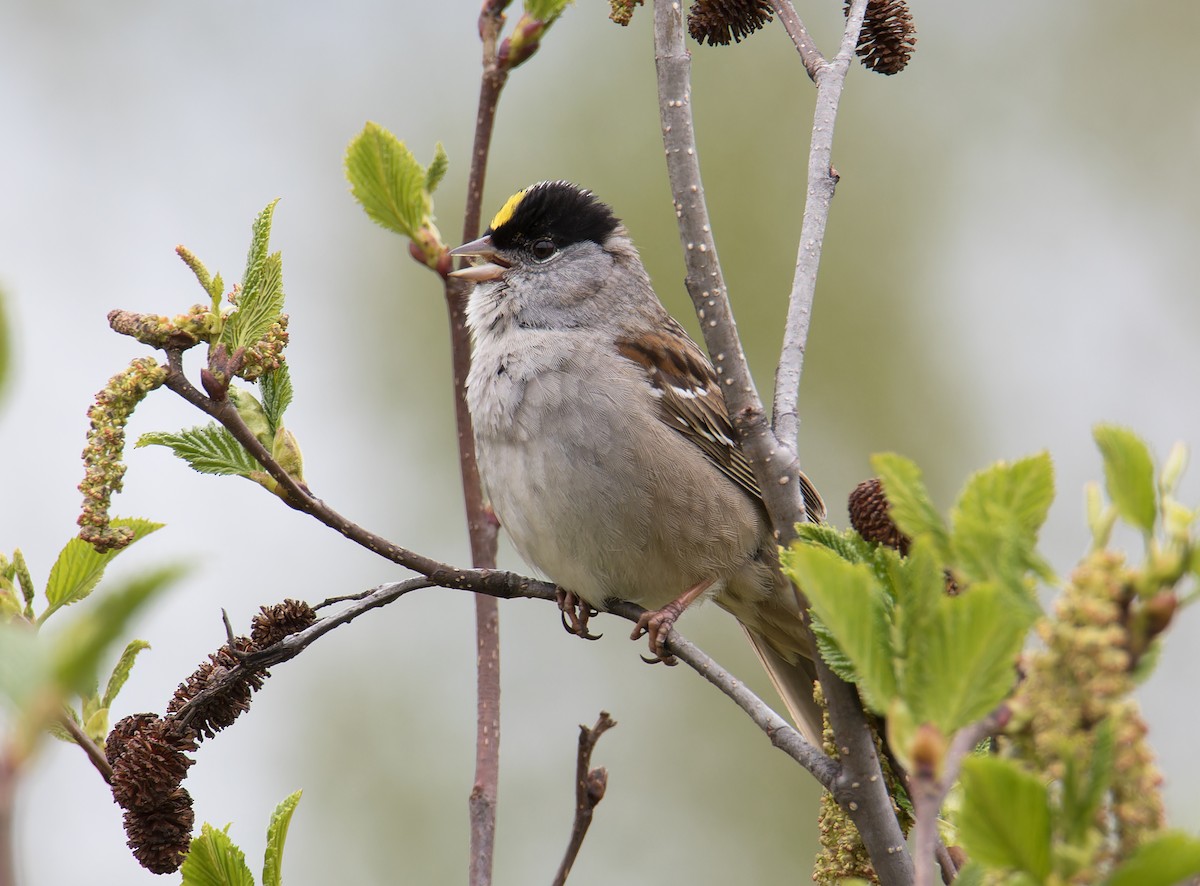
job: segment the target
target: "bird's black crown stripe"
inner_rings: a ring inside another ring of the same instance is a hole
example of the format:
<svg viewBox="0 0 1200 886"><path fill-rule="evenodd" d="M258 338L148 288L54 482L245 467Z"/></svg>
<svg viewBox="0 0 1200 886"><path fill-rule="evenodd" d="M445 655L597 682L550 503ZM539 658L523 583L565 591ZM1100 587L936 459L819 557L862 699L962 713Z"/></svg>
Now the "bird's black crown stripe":
<svg viewBox="0 0 1200 886"><path fill-rule="evenodd" d="M511 207L507 205L497 218L508 215L488 231L495 246L501 249L518 248L544 238L552 240L559 248L589 240L602 244L620 223L610 208L588 191L568 182L556 181L536 184L525 190Z"/></svg>

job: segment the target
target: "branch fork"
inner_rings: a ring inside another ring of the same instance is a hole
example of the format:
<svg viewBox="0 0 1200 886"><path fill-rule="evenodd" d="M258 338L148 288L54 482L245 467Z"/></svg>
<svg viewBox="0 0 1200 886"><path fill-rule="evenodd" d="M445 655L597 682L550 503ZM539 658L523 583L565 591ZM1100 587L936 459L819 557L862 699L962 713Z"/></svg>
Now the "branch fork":
<svg viewBox="0 0 1200 886"><path fill-rule="evenodd" d="M798 423L796 403L823 238L836 179L831 162L833 132L840 95L865 17L867 0L853 0L837 56L827 62L816 48L789 0L772 0L771 5L791 37L805 67L818 88L808 163L808 186L803 223L778 370L772 420L769 425L737 334L706 209L690 105L690 57L684 42L683 12L679 0L654 0L654 36L660 114L667 165L687 271L686 286L699 316L706 346L722 375L723 390L739 441L752 466L780 545L795 539L794 526L807 518L799 486L795 481ZM815 664L840 752L838 762L819 767L829 781L821 780L857 826L883 884L911 884L914 866L891 804L872 735L856 692L831 672L818 655Z"/></svg>

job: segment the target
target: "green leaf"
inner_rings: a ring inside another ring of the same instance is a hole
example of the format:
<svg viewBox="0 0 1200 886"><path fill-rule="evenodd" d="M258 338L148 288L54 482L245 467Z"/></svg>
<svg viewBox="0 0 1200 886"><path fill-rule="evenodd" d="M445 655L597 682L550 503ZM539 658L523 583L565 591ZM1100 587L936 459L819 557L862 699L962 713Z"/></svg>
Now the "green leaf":
<svg viewBox="0 0 1200 886"><path fill-rule="evenodd" d="M371 219L388 230L413 238L431 211L431 202L426 186L429 179L427 173L408 148L388 130L373 122L368 122L346 149L345 169L352 193ZM439 164L436 153L431 169Z"/></svg>
<svg viewBox="0 0 1200 886"><path fill-rule="evenodd" d="M144 434L137 440L136 447L155 445L166 446L178 457L184 460L196 471L207 474L247 476L262 469L240 443L236 441L228 431L216 423L205 426L196 427L176 433L154 432Z"/></svg>
<svg viewBox="0 0 1200 886"><path fill-rule="evenodd" d="M297 438L288 428L280 427L272 443L271 453L278 465L292 477L300 483L304 483L303 468L303 456Z"/></svg>
<svg viewBox="0 0 1200 886"><path fill-rule="evenodd" d="M98 693L98 685L91 685L85 694L81 697L82 703L82 710L80 719L85 722L93 716L96 712L104 707L102 701Z"/></svg>
<svg viewBox="0 0 1200 886"><path fill-rule="evenodd" d="M283 363L275 371L261 376L259 380L262 406L268 422L272 439L281 425L283 415L293 399L293 388L287 363Z"/></svg>
<svg viewBox="0 0 1200 886"><path fill-rule="evenodd" d="M87 597L98 584L109 562L128 546L98 553L91 544L76 537L67 542L52 567L46 588L48 607L37 620L40 625L60 607L74 603ZM136 518L119 518L112 520L111 525L128 527L133 530L131 544L162 527L163 524Z"/></svg>
<svg viewBox="0 0 1200 886"><path fill-rule="evenodd" d="M268 268L270 261L269 244L274 212L279 200L278 198L265 207L258 215L252 224L252 240L248 253L241 286L241 298L254 290L262 287L264 273L269 273Z"/></svg>
<svg viewBox="0 0 1200 886"><path fill-rule="evenodd" d="M837 640L827 626L816 615L812 615L810 627L817 645L817 650L828 667L843 681L852 684L856 684L859 678L853 662L842 650L837 644Z"/></svg>
<svg viewBox="0 0 1200 886"><path fill-rule="evenodd" d="M273 441L274 431L261 402L247 390L231 385L228 391L228 396L243 422L265 448L269 449Z"/></svg>
<svg viewBox="0 0 1200 886"><path fill-rule="evenodd" d="M435 144L435 155L426 171L424 189L429 194L434 193L446 174L449 164L448 157L441 142Z"/></svg>
<svg viewBox="0 0 1200 886"><path fill-rule="evenodd" d="M1200 840L1180 832L1168 832L1152 838L1138 848L1128 860L1123 864L1105 881L1104 886L1176 886L1200 874Z"/></svg>
<svg viewBox="0 0 1200 886"><path fill-rule="evenodd" d="M224 294L224 285L222 275L218 273L213 276L207 289L212 300L212 305L214 313L219 312Z"/></svg>
<svg viewBox="0 0 1200 886"><path fill-rule="evenodd" d="M231 353L257 343L279 318L283 309L282 261L280 252L269 253L269 241L275 206L280 202L276 199L261 211L252 225L252 238L236 309L226 320L219 339Z"/></svg>
<svg viewBox="0 0 1200 886"><path fill-rule="evenodd" d="M1092 540L1093 550L1098 550L1107 546L1118 515L1115 506L1107 503L1104 499L1099 483L1090 480L1085 486L1085 501L1088 526L1092 534Z"/></svg>
<svg viewBox="0 0 1200 886"><path fill-rule="evenodd" d="M192 840L190 849L180 869L182 880L181 886L254 886L254 880L251 872L246 864L243 852L235 845L227 834L228 824L224 830L218 830L207 822L202 825L201 833Z"/></svg>
<svg viewBox="0 0 1200 886"><path fill-rule="evenodd" d="M525 0L524 7L525 12L529 17L543 22L547 24L553 23L573 0Z"/></svg>
<svg viewBox="0 0 1200 886"><path fill-rule="evenodd" d="M1153 463L1148 447L1135 433L1123 427L1102 424L1096 426L1092 432L1103 457L1106 482L1108 493L1123 519L1148 534L1153 531L1157 513L1156 488Z"/></svg>
<svg viewBox="0 0 1200 886"><path fill-rule="evenodd" d="M939 560L943 563L950 563L949 535L944 522L936 510L923 482L921 471L914 462L893 453L883 453L872 456L871 463L873 468L880 477L890 506L890 516L900 530L914 540L923 535L928 535L933 543Z"/></svg>
<svg viewBox="0 0 1200 886"><path fill-rule="evenodd" d="M240 348L250 347L259 341L281 317L285 300L282 281L282 253L276 252L268 255L252 279L251 287L242 290L238 297L237 309L227 317L220 339L233 352Z"/></svg>
<svg viewBox="0 0 1200 886"><path fill-rule="evenodd" d="M113 670L108 681L105 692L101 700L102 706L110 708L127 680L138 654L142 651L151 647L148 642L138 639L129 642Z"/></svg>
<svg viewBox="0 0 1200 886"><path fill-rule="evenodd" d="M282 886L282 863L284 846L291 818L303 792L298 790L281 802L274 811L268 830L262 881L264 886Z"/></svg>
<svg viewBox="0 0 1200 886"><path fill-rule="evenodd" d="M1014 605L1011 593L996 585L980 582L956 597L942 596L930 616L924 638L918 643L916 656L907 661L906 699L919 722L927 720L936 724L947 735L985 716L1009 694L1016 679L1016 659L1035 617L1028 607Z"/></svg>
<svg viewBox="0 0 1200 886"><path fill-rule="evenodd" d="M85 721L82 728L89 738L98 743L102 744L109 731L108 717L109 713L109 708L103 707L92 712Z"/></svg>
<svg viewBox="0 0 1200 886"><path fill-rule="evenodd" d="M85 694L95 682L99 661L110 644L124 633L128 622L149 602L183 574L184 569L178 565L160 568L129 580L102 595L97 605L71 622L67 628L55 637L52 655L59 685L65 690Z"/></svg>
<svg viewBox="0 0 1200 886"><path fill-rule="evenodd" d="M1043 882L1051 871L1051 830L1049 800L1046 786L1034 776L1023 771L1012 761L995 757L973 757L963 761L961 776L963 790L962 805L958 823L960 839L970 859L985 865L1027 873L1038 882Z"/></svg>
<svg viewBox="0 0 1200 886"><path fill-rule="evenodd" d="M1053 465L1047 452L1011 463L1001 462L975 474L969 479L952 511L951 543L956 566L972 581L993 580L1023 593L1025 573L1031 569L1048 579L1053 578L1050 570L1035 550L1038 533L1045 520L1054 496Z"/></svg>
<svg viewBox="0 0 1200 886"><path fill-rule="evenodd" d="M859 688L868 706L877 713L885 712L896 691L888 611L891 600L868 565L848 563L828 549L803 544L795 545L783 552L784 571L805 594L817 616L829 630L840 648L853 663Z"/></svg>
<svg viewBox="0 0 1200 886"><path fill-rule="evenodd" d="M902 698L895 698L889 708L884 719L887 742L890 750L903 767L910 770L913 766L910 751L919 726L913 716L913 712Z"/></svg>
<svg viewBox="0 0 1200 886"><path fill-rule="evenodd" d="M797 538L807 543L821 546L835 552L843 559L853 563L866 562L871 559L872 546L861 538L852 528L841 532L831 525L806 522L796 525Z"/></svg>
<svg viewBox="0 0 1200 886"><path fill-rule="evenodd" d="M927 535L913 541L908 557L896 564L892 581L896 595L894 645L897 653L896 664L899 676L898 691L914 714L924 709L917 701L928 689L921 681L926 678L927 670L921 667L926 639L929 633L931 623L945 594L945 579L943 569L935 558L932 543Z"/></svg>
<svg viewBox="0 0 1200 886"><path fill-rule="evenodd" d="M1174 495L1186 469L1189 456L1189 451L1187 445L1181 441L1176 441L1172 446L1164 462L1159 479L1159 488L1162 495Z"/></svg>

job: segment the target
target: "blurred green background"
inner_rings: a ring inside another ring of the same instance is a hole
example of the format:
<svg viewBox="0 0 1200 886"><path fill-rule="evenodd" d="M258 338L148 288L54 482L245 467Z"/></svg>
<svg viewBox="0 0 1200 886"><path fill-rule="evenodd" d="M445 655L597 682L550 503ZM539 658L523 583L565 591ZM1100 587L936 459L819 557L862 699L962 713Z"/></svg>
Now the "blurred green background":
<svg viewBox="0 0 1200 886"><path fill-rule="evenodd" d="M289 414L315 492L361 523L411 548L465 562L441 290L396 238L371 225L346 192L342 149L368 118L391 128L426 162L441 139L453 163L436 205L447 241L458 237L478 85L477 2L87 2L2 0L0 16L0 277L17 361L0 418L0 549L22 546L39 581L74 526L87 403L106 378L143 350L106 329L110 308L175 313L203 297L172 249L183 242L228 279L239 277L254 213L279 196L273 245L283 251L297 398ZM1184 0L1143 8L1109 0L983 4L928 0L914 5L921 42L909 71L891 79L852 69L833 153L841 177L828 235L801 398L803 463L843 523L845 494L869 472L868 454L892 448L918 460L944 507L971 469L1048 447L1056 461L1059 494L1043 547L1064 572L1086 548L1081 484L1101 475L1089 428L1099 419L1131 424L1162 454L1176 438L1200 447L1200 314L1194 261L1200 238L1200 93L1194 61L1200 4ZM609 709L621 725L602 740L594 762L610 769L608 791L570 882L807 883L815 837L813 784L722 698L685 669L646 668L625 624L599 618L600 644L567 637L552 606L502 603L504 707L497 884L547 883L570 830L576 726ZM473 758L473 621L469 597L432 589L338 631L275 674L242 722L205 745L188 780L200 821L227 824L258 868L270 809L296 787L304 787L284 867L288 884L463 882ZM162 449L134 451L117 512L165 521L169 526L117 563L117 572L182 557L201 567L137 628L150 643L115 713L162 709L178 681L223 640L220 609L244 626L260 604L295 595L316 601L402 576L244 481L197 476ZM484 217L522 185L562 177L591 187L627 221L666 304L694 330L661 156L648 8L625 31L608 23L603 0L580 0L557 24L537 57L514 74L500 104ZM695 50L693 99L710 211L739 322L764 394L768 392L798 237L813 91L783 31L776 25L737 47ZM18 842L25 884L156 882L126 852L118 811L82 754L55 743L42 756L20 794ZM1200 829L1195 755L1197 618L1188 610L1173 631L1159 672L1143 691L1175 824ZM711 606L684 619L683 630L763 692L770 691L733 621ZM136 416L130 433L196 425L201 417L162 393ZM841 32L840 2L800 5L823 49ZM1200 501L1195 470L1183 497ZM524 568L508 548L502 565Z"/></svg>

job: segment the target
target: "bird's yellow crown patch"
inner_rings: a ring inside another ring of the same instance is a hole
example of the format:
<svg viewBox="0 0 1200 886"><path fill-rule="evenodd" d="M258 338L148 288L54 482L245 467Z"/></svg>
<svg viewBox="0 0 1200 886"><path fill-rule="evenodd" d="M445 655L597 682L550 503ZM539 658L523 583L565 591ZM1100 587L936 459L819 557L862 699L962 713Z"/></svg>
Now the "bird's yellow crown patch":
<svg viewBox="0 0 1200 886"><path fill-rule="evenodd" d="M524 189L517 192L510 197L492 219L490 223L490 228L494 231L509 221L515 212L518 206L524 198L528 189Z"/></svg>

